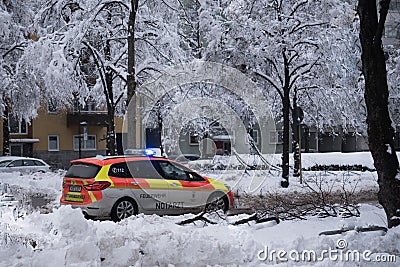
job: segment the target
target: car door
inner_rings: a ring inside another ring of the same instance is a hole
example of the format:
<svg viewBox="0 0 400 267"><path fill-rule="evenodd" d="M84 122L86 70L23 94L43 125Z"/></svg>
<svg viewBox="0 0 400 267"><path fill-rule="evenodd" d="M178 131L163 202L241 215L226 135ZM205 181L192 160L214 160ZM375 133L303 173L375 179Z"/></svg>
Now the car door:
<svg viewBox="0 0 400 267"><path fill-rule="evenodd" d="M131 177L127 181L127 186L134 198L138 201L140 206L144 209L150 211L160 214L170 214L174 212L170 204L169 183L163 176L162 172L158 163L148 159L140 159L138 160L134 160L127 162Z"/></svg>
<svg viewBox="0 0 400 267"><path fill-rule="evenodd" d="M206 180L198 174L197 173L190 170L191 171L186 171L187 173L187 179L183 181L181 181L182 186L187 190L190 190L191 194L190 202L190 206L198 208L200 208L206 205L207 200L210 194L214 189L214 187Z"/></svg>
<svg viewBox="0 0 400 267"><path fill-rule="evenodd" d="M23 171L26 172L35 172L33 171L37 170L37 168L33 160L25 159L23 161Z"/></svg>
<svg viewBox="0 0 400 267"><path fill-rule="evenodd" d="M183 209L186 211L192 211L196 210L205 203L205 194L204 189L207 182L200 176L189 169L181 165L165 160L161 161L158 161L164 174L164 176L167 180L169 184L171 195L170 200L174 203L182 203Z"/></svg>
<svg viewBox="0 0 400 267"><path fill-rule="evenodd" d="M36 167L35 166L35 170L39 171L43 171L45 172L50 170L49 166L43 162L39 160L33 160L34 163Z"/></svg>

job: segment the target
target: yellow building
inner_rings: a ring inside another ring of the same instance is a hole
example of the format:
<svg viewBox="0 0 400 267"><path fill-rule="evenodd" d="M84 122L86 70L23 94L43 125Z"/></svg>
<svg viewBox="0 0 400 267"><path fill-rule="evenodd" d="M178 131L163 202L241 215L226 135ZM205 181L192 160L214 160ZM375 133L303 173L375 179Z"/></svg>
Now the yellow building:
<svg viewBox="0 0 400 267"><path fill-rule="evenodd" d="M31 123L20 122L10 117L9 125L10 131L10 149L11 155L20 156L25 156L41 158L51 165L58 168L68 168L70 160L82 157L88 157L98 155L104 155L106 150L106 123L107 116L106 112L93 109L77 111L58 111L48 107L39 109L38 117L32 120ZM115 123L116 139L118 152L122 154L122 131L123 117L115 117ZM3 139L3 132L0 130L0 140L2 145Z"/></svg>

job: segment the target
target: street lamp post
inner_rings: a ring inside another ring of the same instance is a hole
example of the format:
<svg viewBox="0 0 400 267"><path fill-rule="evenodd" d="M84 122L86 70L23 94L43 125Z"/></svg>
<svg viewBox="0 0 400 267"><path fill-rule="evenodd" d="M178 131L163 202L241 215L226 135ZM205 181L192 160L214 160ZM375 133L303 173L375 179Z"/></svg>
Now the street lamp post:
<svg viewBox="0 0 400 267"><path fill-rule="evenodd" d="M78 130L78 136L79 140L78 149L79 159L82 158L82 139L87 140L87 122L83 121L79 123ZM84 131L84 136L82 136L81 131L81 127L83 127Z"/></svg>

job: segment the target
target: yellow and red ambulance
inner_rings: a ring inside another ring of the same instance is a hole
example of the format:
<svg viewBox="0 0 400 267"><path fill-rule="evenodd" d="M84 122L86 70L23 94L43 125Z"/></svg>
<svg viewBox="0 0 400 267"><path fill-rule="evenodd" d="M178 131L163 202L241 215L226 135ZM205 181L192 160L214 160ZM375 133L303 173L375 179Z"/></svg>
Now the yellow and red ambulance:
<svg viewBox="0 0 400 267"><path fill-rule="evenodd" d="M233 204L233 195L229 188L222 182L205 177L182 165L166 158L143 156L122 156L106 157L99 156L92 158L81 159L71 161L71 166L63 179L63 185L62 196L60 200L61 204L81 208L86 217L90 218L97 217L111 217L112 220L117 221L139 213L149 214L170 215L200 212L204 210L216 210L220 209L227 211Z"/></svg>

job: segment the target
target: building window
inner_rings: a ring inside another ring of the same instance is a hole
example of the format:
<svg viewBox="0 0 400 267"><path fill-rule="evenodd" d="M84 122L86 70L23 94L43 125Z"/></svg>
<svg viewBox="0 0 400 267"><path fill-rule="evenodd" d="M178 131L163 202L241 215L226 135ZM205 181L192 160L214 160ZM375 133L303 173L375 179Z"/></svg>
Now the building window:
<svg viewBox="0 0 400 267"><path fill-rule="evenodd" d="M10 134L27 134L28 127L26 122L24 121L26 120L19 120L14 116L9 115L9 124Z"/></svg>
<svg viewBox="0 0 400 267"><path fill-rule="evenodd" d="M59 151L59 139L58 135L49 135L48 138L48 151Z"/></svg>
<svg viewBox="0 0 400 267"><path fill-rule="evenodd" d="M282 144L283 142L283 131L281 130L277 130L279 131L270 131L270 144Z"/></svg>
<svg viewBox="0 0 400 267"><path fill-rule="evenodd" d="M82 138L81 145L81 150L96 150L96 135L87 135L87 140L84 140L84 135L81 135L81 140ZM73 142L75 152L79 150L79 135L74 135Z"/></svg>
<svg viewBox="0 0 400 267"><path fill-rule="evenodd" d="M192 145L198 145L199 143L199 136L194 134L190 134L189 137L189 144Z"/></svg>

